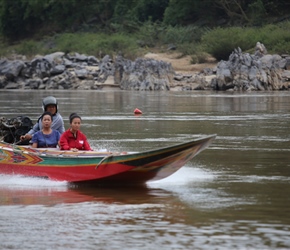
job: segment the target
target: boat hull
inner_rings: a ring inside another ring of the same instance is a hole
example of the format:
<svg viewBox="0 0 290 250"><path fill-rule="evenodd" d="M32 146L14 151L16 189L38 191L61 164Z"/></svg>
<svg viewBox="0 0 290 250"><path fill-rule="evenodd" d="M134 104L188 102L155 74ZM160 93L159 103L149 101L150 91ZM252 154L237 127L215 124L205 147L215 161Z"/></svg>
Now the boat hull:
<svg viewBox="0 0 290 250"><path fill-rule="evenodd" d="M151 180L159 180L168 177L182 167L195 156L209 146L215 138L215 134L211 136L164 148L131 154L106 153L90 152L71 152L66 151L34 149L17 146L4 143L0 143L0 174L14 174L45 178L53 180L75 183L106 184L141 184Z"/></svg>
<svg viewBox="0 0 290 250"><path fill-rule="evenodd" d="M163 179L171 175L177 171L198 154L208 147L212 142L215 138L215 135L212 136L182 144L157 150L145 152L135 155L135 158L131 159L126 162L129 166L136 166L130 170L114 175L110 176L100 179L88 182L86 183L94 185L94 183L103 184L109 183L112 185L118 185L123 184L130 185L143 184L149 181L155 181Z"/></svg>

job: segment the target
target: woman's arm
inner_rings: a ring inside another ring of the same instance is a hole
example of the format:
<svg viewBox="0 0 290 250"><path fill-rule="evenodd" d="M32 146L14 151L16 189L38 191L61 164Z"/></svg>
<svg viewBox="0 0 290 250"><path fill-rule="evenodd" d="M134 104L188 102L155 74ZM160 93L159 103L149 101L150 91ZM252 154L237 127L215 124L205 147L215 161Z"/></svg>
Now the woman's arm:
<svg viewBox="0 0 290 250"><path fill-rule="evenodd" d="M70 148L68 141L68 139L66 133L63 133L60 138L59 143L59 145L61 150L69 150Z"/></svg>
<svg viewBox="0 0 290 250"><path fill-rule="evenodd" d="M36 124L35 124L31 130L24 135L20 136L20 138L22 141L25 140L30 140L34 134L40 130L39 123L39 119Z"/></svg>
<svg viewBox="0 0 290 250"><path fill-rule="evenodd" d="M39 139L38 136L39 132L37 132L32 136L31 143L32 141L32 146L33 148L37 148L38 147L38 143Z"/></svg>
<svg viewBox="0 0 290 250"><path fill-rule="evenodd" d="M92 150L89 143L88 142L86 138L84 141L84 150L91 151L92 151Z"/></svg>

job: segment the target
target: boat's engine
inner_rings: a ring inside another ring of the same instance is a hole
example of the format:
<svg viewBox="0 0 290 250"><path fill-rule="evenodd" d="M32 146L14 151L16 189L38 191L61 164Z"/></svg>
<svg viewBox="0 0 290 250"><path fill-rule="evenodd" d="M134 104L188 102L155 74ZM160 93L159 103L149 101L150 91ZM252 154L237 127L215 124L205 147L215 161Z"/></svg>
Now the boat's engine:
<svg viewBox="0 0 290 250"><path fill-rule="evenodd" d="M10 143L16 143L20 145L27 144L29 143L27 142L21 142L20 140L20 136L25 134L32 128L33 124L30 118L25 116L19 116L15 118L7 119L4 117L0 117L0 139L5 142Z"/></svg>

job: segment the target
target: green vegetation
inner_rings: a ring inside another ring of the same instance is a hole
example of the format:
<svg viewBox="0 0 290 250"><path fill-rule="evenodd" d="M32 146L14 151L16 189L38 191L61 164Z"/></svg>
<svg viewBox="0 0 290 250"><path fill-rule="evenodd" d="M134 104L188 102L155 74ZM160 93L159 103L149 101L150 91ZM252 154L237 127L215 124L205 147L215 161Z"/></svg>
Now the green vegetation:
<svg viewBox="0 0 290 250"><path fill-rule="evenodd" d="M41 40L24 39L13 45L9 45L5 42L0 43L0 55L5 56L12 54L19 54L31 57L37 54L43 54L41 55L52 53L58 51L67 52L65 53L76 52L90 55L94 55L99 58L107 54L113 57L115 55L120 53L127 58L134 58L141 55L142 50L138 47L135 37L122 34L117 34L109 35L102 33L91 33L84 32L80 33L64 33L49 37L46 37Z"/></svg>
<svg viewBox="0 0 290 250"><path fill-rule="evenodd" d="M201 43L205 51L209 53L219 60L222 59L227 59L230 53L236 48L240 47L244 51L252 52L255 45L258 41L263 43L267 49L269 53L276 53L280 54L285 53L290 53L290 21L280 24L276 25L272 24L257 28L243 28L239 27L223 28L217 28L205 33L202 37Z"/></svg>
<svg viewBox="0 0 290 250"><path fill-rule="evenodd" d="M123 34L117 34L107 35L103 33L88 33L84 32L82 33L66 33L59 35L54 39L55 47L53 50L57 49L58 51L71 52L76 52L83 53L89 55L93 55L104 56L106 53L112 56L121 53L125 56L130 58L131 57L138 53L138 48L135 38L127 36Z"/></svg>
<svg viewBox="0 0 290 250"><path fill-rule="evenodd" d="M173 44L181 55L192 55L192 63L205 62L209 54L219 60L226 59L235 48L239 47L244 51L252 52L258 41L264 44L270 53L290 53L290 24L289 20L290 5L287 0L275 2L268 0L258 0L250 1L238 0L234 1L224 0L142 0L136 1L116 0L0 0L0 56L7 56L11 54L21 54L31 57L37 54L47 54L57 51L82 53L95 56L99 58L106 54L113 56L120 54L131 59L141 56L147 51L156 50L163 52Z"/></svg>

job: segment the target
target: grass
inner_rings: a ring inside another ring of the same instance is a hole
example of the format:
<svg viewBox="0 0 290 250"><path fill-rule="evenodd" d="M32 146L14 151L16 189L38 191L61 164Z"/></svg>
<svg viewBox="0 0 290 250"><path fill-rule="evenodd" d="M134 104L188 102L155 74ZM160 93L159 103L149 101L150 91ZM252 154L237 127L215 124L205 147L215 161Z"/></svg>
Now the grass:
<svg viewBox="0 0 290 250"><path fill-rule="evenodd" d="M39 39L29 39L18 41L13 44L9 43L2 38L0 41L0 56L3 57L13 54L18 54L32 57L37 54L44 55L58 51L67 52L77 52L82 54L93 55L100 58L107 54L113 57L118 54L122 54L124 57L132 60L144 55L150 49L154 48L154 51L165 50L166 46L173 44L181 55L190 55L192 58L192 63L198 63L205 62L209 54L219 60L227 60L232 51L239 46L244 51L253 52L258 41L265 45L269 53L275 54L290 53L290 22L287 21L279 24L273 24L260 27L234 27L222 28L218 27L214 29L205 28L201 28L194 26L181 27L163 26L160 24L146 23L137 31L133 33L117 33L113 34L89 32L69 33L56 34L56 35Z"/></svg>
<svg viewBox="0 0 290 250"><path fill-rule="evenodd" d="M268 53L276 54L290 53L290 21L276 25L267 25L263 27L253 28L254 27L246 28L239 27L221 28L217 28L206 33L202 37L201 43L204 47L204 51L205 50L219 60L226 60L232 51L236 48L240 47L244 51L253 51L254 48L257 42L260 42L264 44L268 51Z"/></svg>

